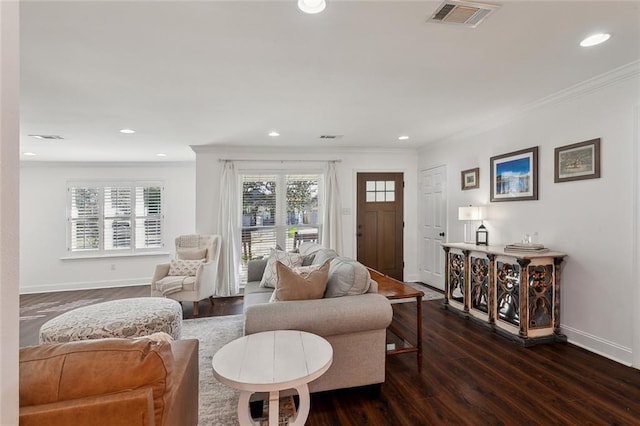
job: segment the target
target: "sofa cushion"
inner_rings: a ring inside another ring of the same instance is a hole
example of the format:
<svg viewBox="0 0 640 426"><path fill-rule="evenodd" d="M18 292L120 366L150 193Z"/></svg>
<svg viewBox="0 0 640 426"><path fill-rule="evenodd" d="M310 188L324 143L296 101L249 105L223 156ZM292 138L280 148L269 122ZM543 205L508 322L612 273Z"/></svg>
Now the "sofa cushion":
<svg viewBox="0 0 640 426"><path fill-rule="evenodd" d="M276 261L280 261L286 266L291 268L301 266L303 256L298 253L288 253L284 251L277 250L272 248L260 284L261 287L268 287L275 288L277 281Z"/></svg>
<svg viewBox="0 0 640 426"><path fill-rule="evenodd" d="M251 282L256 281L260 283L266 267L268 260L266 259L256 259L252 260L249 260L247 264L247 282Z"/></svg>
<svg viewBox="0 0 640 426"><path fill-rule="evenodd" d="M302 266L308 266L312 265L315 257L315 253L311 253L313 254L303 255Z"/></svg>
<svg viewBox="0 0 640 426"><path fill-rule="evenodd" d="M301 243L298 249L298 252L303 255L311 255L318 251L319 250L324 249L324 247L318 243L305 241Z"/></svg>
<svg viewBox="0 0 640 426"><path fill-rule="evenodd" d="M326 288L329 269L329 263L328 261L321 265L308 266L304 267L290 268L278 261L276 265L278 277L276 288L273 293L270 301L283 301L298 300L321 299L323 296Z"/></svg>
<svg viewBox="0 0 640 426"><path fill-rule="evenodd" d="M339 297L349 295L356 295L366 293L369 289L371 279L369 272L365 266L351 258L343 257L335 257L331 261L327 286L324 297L326 298Z"/></svg>
<svg viewBox="0 0 640 426"><path fill-rule="evenodd" d="M198 270L204 262L201 260L191 260L171 259L170 266L168 274L170 276L195 276Z"/></svg>
<svg viewBox="0 0 640 426"><path fill-rule="evenodd" d="M312 265L322 265L328 260L338 257L338 255L336 251L332 249L323 248L315 252L313 256Z"/></svg>
<svg viewBox="0 0 640 426"><path fill-rule="evenodd" d="M152 387L156 424L161 424L166 409L164 397L172 386L171 375L174 360L170 342L155 343L147 339L134 340L130 339L99 339L58 344L33 346L20 349L20 385L19 390L21 407L63 401L145 387Z"/></svg>
<svg viewBox="0 0 640 426"><path fill-rule="evenodd" d="M182 260L202 260L206 259L207 252L207 248L178 248L176 254L176 258Z"/></svg>

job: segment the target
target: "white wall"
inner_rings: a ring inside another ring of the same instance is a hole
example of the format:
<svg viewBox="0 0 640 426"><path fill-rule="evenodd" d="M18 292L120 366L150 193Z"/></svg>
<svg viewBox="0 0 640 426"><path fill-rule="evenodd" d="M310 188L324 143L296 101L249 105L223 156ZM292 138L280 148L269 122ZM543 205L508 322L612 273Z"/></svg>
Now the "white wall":
<svg viewBox="0 0 640 426"><path fill-rule="evenodd" d="M18 285L19 278L18 259L18 226L19 222L18 201L19 174L18 169L19 147L19 89L20 85L19 60L19 2L10 2L0 1L0 169L0 425L18 425L18 401L19 300Z"/></svg>
<svg viewBox="0 0 640 426"><path fill-rule="evenodd" d="M635 276L634 282L635 286L635 294L632 296L634 312L632 323L636 324L633 328L633 365L640 369L640 211L639 207L640 203L640 117L640 104L638 104L635 109L634 141L635 155L635 168L634 166L635 177L634 181L636 186L635 191L636 196L634 206L635 231L634 250L634 267L632 272Z"/></svg>
<svg viewBox="0 0 640 426"><path fill-rule="evenodd" d="M462 225L457 219L457 207L471 204L489 204L489 219L486 223L492 245L519 241L524 233L538 232L542 243L556 250L568 253L562 275L561 328L571 342L629 365L633 362L633 336L640 324L633 324L634 297L639 280L635 276L634 227L636 215L635 188L634 110L640 99L639 66L635 64L622 72L617 72L575 87L565 93L513 117L509 123L477 135L470 135L423 148L420 152L420 169L435 164L447 163L449 241L461 241ZM539 146L539 201L489 203L490 180L489 157L535 146ZM601 178L554 184L554 147L601 137ZM480 189L460 191L460 171L480 166Z"/></svg>
<svg viewBox="0 0 640 426"><path fill-rule="evenodd" d="M195 232L195 163L145 163L91 164L22 162L20 169L20 292L25 293L122 286L149 283L156 264L168 261L174 249L174 236ZM94 258L90 259L62 259L67 257L66 192L68 180L105 180L109 179L134 179L161 180L165 183L164 204L164 239L165 249L162 255Z"/></svg>
<svg viewBox="0 0 640 426"><path fill-rule="evenodd" d="M311 149L235 147L207 145L192 147L196 153L196 197L197 201L196 214L196 229L200 232L215 232L218 213L219 185L221 166L219 159L261 160L238 162L236 168L241 169L289 169L306 170L317 169L322 170L323 164L319 162L311 162L307 160L342 160L335 164L343 211L343 256L356 257L356 173L361 172L403 172L405 181L404 210L405 229L404 236L404 256L405 260L404 279L408 281L418 281L417 254L417 205L417 156L415 151L411 149L381 150L373 149ZM279 160L297 160L283 162Z"/></svg>

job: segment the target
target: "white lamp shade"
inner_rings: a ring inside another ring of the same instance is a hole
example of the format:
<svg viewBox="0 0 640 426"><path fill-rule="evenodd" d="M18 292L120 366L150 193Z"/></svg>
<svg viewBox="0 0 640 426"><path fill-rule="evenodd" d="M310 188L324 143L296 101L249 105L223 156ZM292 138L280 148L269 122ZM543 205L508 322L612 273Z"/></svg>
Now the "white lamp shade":
<svg viewBox="0 0 640 426"><path fill-rule="evenodd" d="M298 8L302 11L309 14L313 14L322 12L326 7L326 0L298 0Z"/></svg>
<svg viewBox="0 0 640 426"><path fill-rule="evenodd" d="M458 216L458 220L471 221L475 221L482 220L486 219L486 207L482 206L467 206L463 207L459 207Z"/></svg>

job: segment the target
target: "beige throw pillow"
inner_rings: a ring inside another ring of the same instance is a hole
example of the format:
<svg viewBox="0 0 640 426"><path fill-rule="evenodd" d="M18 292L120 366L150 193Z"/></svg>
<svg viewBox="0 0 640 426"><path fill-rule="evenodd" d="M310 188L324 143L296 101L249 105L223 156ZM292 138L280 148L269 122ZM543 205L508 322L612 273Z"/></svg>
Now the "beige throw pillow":
<svg viewBox="0 0 640 426"><path fill-rule="evenodd" d="M330 263L328 261L319 267L315 265L309 267L295 268L302 271L298 274L292 269L278 261L276 265L278 280L271 301L282 301L320 299L322 299L326 288Z"/></svg>

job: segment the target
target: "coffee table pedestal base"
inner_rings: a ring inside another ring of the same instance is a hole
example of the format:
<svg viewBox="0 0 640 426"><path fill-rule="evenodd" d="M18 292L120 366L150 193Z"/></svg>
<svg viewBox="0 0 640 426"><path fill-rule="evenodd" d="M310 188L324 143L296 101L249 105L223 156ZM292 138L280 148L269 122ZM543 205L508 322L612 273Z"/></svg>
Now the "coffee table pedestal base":
<svg viewBox="0 0 640 426"><path fill-rule="evenodd" d="M295 388L299 396L299 406L296 412L295 418L289 422L289 426L303 426L307 420L310 409L310 397L307 383ZM251 395L255 392L245 391L241 391L239 398L237 411L239 422L241 426L253 426L255 422L251 415L249 404ZM269 394L269 426L278 426L279 422L279 391L271 391Z"/></svg>

